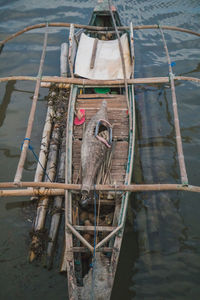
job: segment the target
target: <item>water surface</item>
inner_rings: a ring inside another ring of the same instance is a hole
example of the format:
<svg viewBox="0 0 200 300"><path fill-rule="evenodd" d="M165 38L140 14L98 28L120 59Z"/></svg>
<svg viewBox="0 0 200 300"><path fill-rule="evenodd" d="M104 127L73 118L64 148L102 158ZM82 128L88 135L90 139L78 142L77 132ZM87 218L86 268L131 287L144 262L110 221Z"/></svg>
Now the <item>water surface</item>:
<svg viewBox="0 0 200 300"><path fill-rule="evenodd" d="M140 193L131 197L124 239L112 299L149 299L200 299L199 281L200 273L200 204L198 195L179 192L171 193ZM30 265L27 260L30 239L29 234L34 216L35 207L25 198L18 199L8 198L0 201L0 263L1 267L0 280L0 299L8 300L17 299L67 299L67 283L64 276L59 275L59 261L55 261L53 269L49 271L38 264ZM139 183L143 182L180 183L180 177L177 158L170 90L168 85L159 85L155 86L136 86L137 131L136 156L133 181ZM23 140L35 84L31 82L11 82L0 84L0 157L1 164L0 181L12 181L14 176L20 152L20 146ZM87 24L89 20L95 1L82 0L68 1L61 0L53 1L32 1L18 0L6 1L0 0L0 40L28 25L44 22L69 22ZM126 26L132 21L134 25L151 24L172 25L199 31L200 5L199 0L155 0L121 1L115 1L123 22ZM182 138L187 170L190 184L198 185L200 181L200 164L199 160L200 142L199 102L200 87L195 83L177 82L176 87ZM0 57L0 76L19 75L37 75L44 34L44 29L38 29L19 37L6 45ZM146 30L135 32L136 77L168 76L168 67L159 31ZM167 31L165 35L172 60L176 63L172 71L177 75L183 75L200 77L200 41L198 37L182 33ZM59 66L60 44L66 40L69 32L65 29L50 29L47 54L45 62L44 75L59 75ZM45 97L49 92L45 89L41 89L31 142L37 152L39 148L46 107ZM33 180L36 163L31 153L29 152L23 179Z"/></svg>

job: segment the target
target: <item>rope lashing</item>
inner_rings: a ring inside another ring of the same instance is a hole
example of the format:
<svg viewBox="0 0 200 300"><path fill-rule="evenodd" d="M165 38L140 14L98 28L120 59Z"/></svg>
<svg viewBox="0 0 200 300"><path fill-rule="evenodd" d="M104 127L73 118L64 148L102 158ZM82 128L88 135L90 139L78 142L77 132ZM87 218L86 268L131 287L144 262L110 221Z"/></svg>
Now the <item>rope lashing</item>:
<svg viewBox="0 0 200 300"><path fill-rule="evenodd" d="M25 140L29 141L28 149L31 150L36 160L39 164L43 170L46 176L51 183L52 181L48 175L45 168L44 168L39 159L39 158L34 150L33 146L30 145L30 138L24 138L24 140L22 144L21 145L21 152L22 150L24 145L24 141L27 141Z"/></svg>

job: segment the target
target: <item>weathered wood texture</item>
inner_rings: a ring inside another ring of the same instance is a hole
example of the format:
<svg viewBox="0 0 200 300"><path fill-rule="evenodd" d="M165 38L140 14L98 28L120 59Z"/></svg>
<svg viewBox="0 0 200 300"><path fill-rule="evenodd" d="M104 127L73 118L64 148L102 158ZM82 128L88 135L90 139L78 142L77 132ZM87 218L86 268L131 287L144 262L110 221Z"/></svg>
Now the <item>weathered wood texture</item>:
<svg viewBox="0 0 200 300"><path fill-rule="evenodd" d="M76 103L76 109L85 109L86 123L86 127L89 122L91 118L100 109L103 99L107 100L108 114L109 121L113 127L113 138L115 142L114 150L110 175L112 183L120 184L124 183L126 168L127 159L128 153L128 124L127 105L125 95L121 95L105 94L106 95L98 94L83 94L79 95ZM74 126L73 155L72 159L73 171L73 183L80 182L81 175L80 171L81 155L81 148L83 129L83 125L79 126Z"/></svg>

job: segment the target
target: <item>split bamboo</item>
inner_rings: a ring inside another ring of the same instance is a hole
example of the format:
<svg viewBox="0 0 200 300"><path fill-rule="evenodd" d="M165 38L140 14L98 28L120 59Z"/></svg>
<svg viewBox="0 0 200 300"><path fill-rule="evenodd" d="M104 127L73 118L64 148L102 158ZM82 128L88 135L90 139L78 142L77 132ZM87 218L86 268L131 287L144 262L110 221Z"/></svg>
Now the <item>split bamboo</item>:
<svg viewBox="0 0 200 300"><path fill-rule="evenodd" d="M167 58L169 71L169 75L171 87L172 99L173 110L174 116L174 123L176 135L176 140L178 156L179 164L180 171L182 184L188 184L188 180L185 163L183 151L182 141L181 136L179 119L177 106L177 102L175 90L174 75L172 69L171 62L167 45L162 28L160 26L160 30L162 37Z"/></svg>
<svg viewBox="0 0 200 300"><path fill-rule="evenodd" d="M34 95L32 103L32 105L29 117L28 124L24 140L18 165L15 177L14 179L15 183L19 183L21 181L23 169L27 154L27 151L29 146L32 129L33 125L36 108L39 92L42 74L42 73L44 62L46 52L47 42L48 32L48 28L47 28L45 33L42 54L40 62L39 70L36 83Z"/></svg>

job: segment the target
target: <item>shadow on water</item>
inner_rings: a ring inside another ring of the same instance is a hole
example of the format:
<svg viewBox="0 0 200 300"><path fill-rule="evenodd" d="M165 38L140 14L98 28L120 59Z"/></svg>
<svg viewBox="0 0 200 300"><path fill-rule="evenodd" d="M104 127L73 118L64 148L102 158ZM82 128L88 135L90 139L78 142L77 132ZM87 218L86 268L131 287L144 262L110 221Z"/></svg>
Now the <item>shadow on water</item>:
<svg viewBox="0 0 200 300"><path fill-rule="evenodd" d="M6 118L6 114L8 106L10 102L12 93L13 93L16 82L17 81L8 81L8 84L7 82L6 87L3 99L1 104L0 105L0 127L2 127L5 119Z"/></svg>

